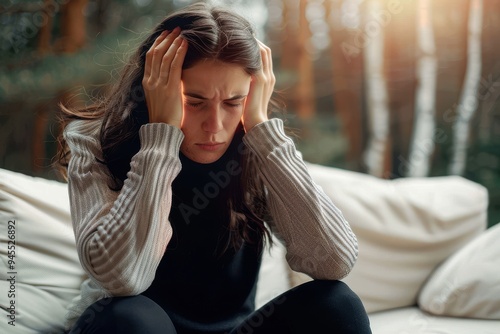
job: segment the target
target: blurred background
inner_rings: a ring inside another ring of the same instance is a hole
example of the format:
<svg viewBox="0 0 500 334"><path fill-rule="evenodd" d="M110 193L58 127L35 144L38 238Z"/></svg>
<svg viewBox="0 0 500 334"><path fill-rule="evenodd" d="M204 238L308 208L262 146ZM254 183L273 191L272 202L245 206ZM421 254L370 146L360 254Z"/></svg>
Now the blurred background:
<svg viewBox="0 0 500 334"><path fill-rule="evenodd" d="M500 30L500 0L221 0L212 2L230 6L251 20L262 40L272 48L278 89L286 104L284 114L277 114L297 136L293 138L306 161L369 174L386 179L451 175L459 175L487 186L490 195L489 226L500 222L500 49L496 45ZM166 14L195 1L181 0L0 0L0 167L32 175L62 180L51 166L57 147L56 138L60 131L57 121L59 101L74 106L90 103L94 97L100 96L118 76L121 67L138 44Z"/></svg>

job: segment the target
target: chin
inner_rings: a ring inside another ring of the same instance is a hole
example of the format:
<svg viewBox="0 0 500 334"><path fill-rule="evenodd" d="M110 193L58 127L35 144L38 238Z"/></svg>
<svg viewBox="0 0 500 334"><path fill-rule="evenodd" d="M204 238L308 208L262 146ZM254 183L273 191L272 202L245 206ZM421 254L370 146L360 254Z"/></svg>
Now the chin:
<svg viewBox="0 0 500 334"><path fill-rule="evenodd" d="M209 164L215 162L221 158L223 154L209 154L203 153L205 154L185 154L186 157L195 162L203 164Z"/></svg>

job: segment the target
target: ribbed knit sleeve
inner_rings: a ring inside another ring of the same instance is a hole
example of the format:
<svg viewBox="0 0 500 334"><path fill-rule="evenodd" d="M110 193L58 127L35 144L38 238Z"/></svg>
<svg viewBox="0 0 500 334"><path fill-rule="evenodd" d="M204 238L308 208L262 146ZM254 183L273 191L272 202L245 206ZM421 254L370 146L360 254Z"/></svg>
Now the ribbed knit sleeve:
<svg viewBox="0 0 500 334"><path fill-rule="evenodd" d="M67 126L64 135L72 154L68 168L68 180L72 220L81 264L90 277L111 295L118 296L139 294L149 287L155 275L156 270L172 234L172 229L168 219L171 206L171 183L182 168L177 154L184 135L179 129L165 124L154 123L143 125L139 132L141 145L139 152L132 157L130 170L120 192L109 189L110 177L106 166L95 159L103 159L98 139L99 127L98 121L74 121Z"/></svg>
<svg viewBox="0 0 500 334"><path fill-rule="evenodd" d="M293 270L305 273L316 279L340 279L344 277L350 272L356 261L358 253L356 237L341 212L319 186L314 183L301 157L298 153L291 138L287 137L284 131L282 120L275 118L257 125L246 134L243 139L251 153L255 154L259 171L267 190L268 196L268 202L273 220L270 224L272 231L284 242L287 252L286 257L289 264Z"/></svg>

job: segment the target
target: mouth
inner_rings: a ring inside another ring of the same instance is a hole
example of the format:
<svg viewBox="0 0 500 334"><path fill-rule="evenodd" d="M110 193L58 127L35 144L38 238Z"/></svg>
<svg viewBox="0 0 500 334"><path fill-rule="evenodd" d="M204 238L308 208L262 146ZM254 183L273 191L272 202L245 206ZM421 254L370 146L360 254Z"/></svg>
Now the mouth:
<svg viewBox="0 0 500 334"><path fill-rule="evenodd" d="M199 147L200 149L208 151L215 151L221 148L225 144L222 142L205 142L201 143L196 143L195 145Z"/></svg>

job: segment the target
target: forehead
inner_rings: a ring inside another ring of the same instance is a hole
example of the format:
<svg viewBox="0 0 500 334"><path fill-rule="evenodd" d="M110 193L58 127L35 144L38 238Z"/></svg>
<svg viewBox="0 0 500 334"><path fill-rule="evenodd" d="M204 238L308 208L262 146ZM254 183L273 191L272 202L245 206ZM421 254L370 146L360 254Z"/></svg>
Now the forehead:
<svg viewBox="0 0 500 334"><path fill-rule="evenodd" d="M241 66L212 60L205 60L197 63L188 69L183 70L182 75L182 79L184 91L188 91L194 93L208 95L207 97L211 97L218 94L229 94L233 93L244 94L248 93L251 77Z"/></svg>

